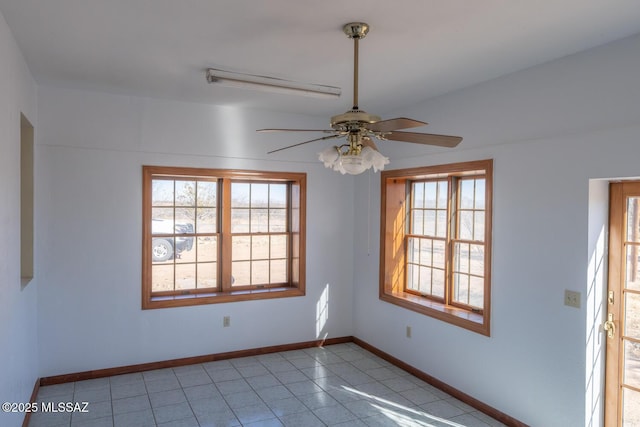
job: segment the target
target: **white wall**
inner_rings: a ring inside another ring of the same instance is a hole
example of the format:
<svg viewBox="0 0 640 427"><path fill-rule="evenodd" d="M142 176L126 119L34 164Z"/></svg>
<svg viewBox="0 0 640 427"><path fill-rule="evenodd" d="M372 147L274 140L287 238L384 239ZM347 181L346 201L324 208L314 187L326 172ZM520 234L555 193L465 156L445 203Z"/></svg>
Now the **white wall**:
<svg viewBox="0 0 640 427"><path fill-rule="evenodd" d="M0 14L0 233L0 401L19 402L28 401L38 376L37 367L37 331L36 326L37 306L36 291L38 275L23 290L20 275L20 112L24 114L37 129L36 118L36 87L2 14ZM9 414L0 412L0 425L7 426L20 425L23 417L21 413Z"/></svg>
<svg viewBox="0 0 640 427"><path fill-rule="evenodd" d="M295 142L296 135L255 134L257 128L290 125L295 118L302 126L319 126L318 120L305 117L60 89L40 88L38 99L40 133L37 142L39 161L37 222L41 232L37 247L39 276L47 278L39 290L40 374L44 376L311 340L352 335L352 236L343 232L351 229L353 218L353 179L342 177L328 170L315 160L316 145L292 149L280 156L265 156L268 150ZM141 167L146 164L307 172L307 295L302 297L141 311ZM327 324L317 324L318 302L328 286L329 311ZM222 329L222 317L231 315L231 327Z"/></svg>
<svg viewBox="0 0 640 427"><path fill-rule="evenodd" d="M374 205L373 222L356 226L355 255L355 335L472 396L528 424L536 426L602 425L593 399L598 397L600 378L586 378L601 362L592 360L603 340L594 324L603 291L590 289L596 279L593 270L588 278L588 268L598 236L591 228L607 221L602 215L602 187L590 188L590 178L640 177L640 85L636 82L640 63L640 35L469 88L396 113L434 123L428 131L465 136L460 148L450 151L386 143L380 148L392 157L390 167L397 168L494 158L494 196L491 337L485 337L378 300L378 245L369 256L364 249L369 234L379 241L379 178L374 180L373 203L366 201L367 176L356 179L356 217ZM564 289L581 292L582 309L563 306ZM404 337L407 324L414 328L411 340Z"/></svg>

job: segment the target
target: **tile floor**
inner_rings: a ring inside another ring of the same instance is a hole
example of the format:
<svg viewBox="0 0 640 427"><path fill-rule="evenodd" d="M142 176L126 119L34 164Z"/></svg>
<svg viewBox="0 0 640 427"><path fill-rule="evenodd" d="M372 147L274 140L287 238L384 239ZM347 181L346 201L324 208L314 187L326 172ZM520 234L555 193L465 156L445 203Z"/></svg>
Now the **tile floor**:
<svg viewBox="0 0 640 427"><path fill-rule="evenodd" d="M29 427L79 427L146 427L290 426L295 427L322 426L416 426L455 427L502 426L494 420L352 343L342 344L192 365L41 387L37 398L39 402L89 402L86 413L33 413Z"/></svg>

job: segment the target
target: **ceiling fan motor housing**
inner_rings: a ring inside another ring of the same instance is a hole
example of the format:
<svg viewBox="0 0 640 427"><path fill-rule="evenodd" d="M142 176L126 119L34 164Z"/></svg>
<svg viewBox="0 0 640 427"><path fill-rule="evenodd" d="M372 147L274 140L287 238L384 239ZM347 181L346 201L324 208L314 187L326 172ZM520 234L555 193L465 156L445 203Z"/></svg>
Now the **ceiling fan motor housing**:
<svg viewBox="0 0 640 427"><path fill-rule="evenodd" d="M345 113L331 117L331 121L330 124L333 129L339 131L352 131L361 129L363 125L377 122L381 120L379 116L371 114L358 110L350 110Z"/></svg>

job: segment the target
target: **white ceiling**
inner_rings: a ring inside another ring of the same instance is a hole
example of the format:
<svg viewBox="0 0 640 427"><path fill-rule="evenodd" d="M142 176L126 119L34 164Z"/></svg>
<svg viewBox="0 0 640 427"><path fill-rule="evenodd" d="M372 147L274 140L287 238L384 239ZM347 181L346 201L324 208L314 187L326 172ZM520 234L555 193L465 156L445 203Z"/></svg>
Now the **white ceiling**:
<svg viewBox="0 0 640 427"><path fill-rule="evenodd" d="M326 115L342 113L351 107L353 44L342 32L343 24L353 21L367 22L372 29L360 45L360 108L379 115L422 102L428 98L522 69L640 32L640 3L636 0L395 0L299 0L0 0L0 8L37 82L42 84L179 100L270 109L279 111ZM341 87L344 95L337 101L268 93L210 85L205 81L205 70L209 67Z"/></svg>

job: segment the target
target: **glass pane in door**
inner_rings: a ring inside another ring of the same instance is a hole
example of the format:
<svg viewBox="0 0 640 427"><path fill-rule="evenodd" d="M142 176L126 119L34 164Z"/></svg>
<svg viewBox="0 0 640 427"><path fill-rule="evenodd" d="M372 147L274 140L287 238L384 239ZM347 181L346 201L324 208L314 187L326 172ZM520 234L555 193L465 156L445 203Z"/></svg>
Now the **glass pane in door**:
<svg viewBox="0 0 640 427"><path fill-rule="evenodd" d="M625 427L634 427L640 425L640 392L627 388L623 388L623 393L622 397L623 403L623 407L622 418L623 416L622 425Z"/></svg>
<svg viewBox="0 0 640 427"><path fill-rule="evenodd" d="M622 426L640 426L640 392L636 391L640 386L640 268L639 264L640 220L640 197L627 197L625 222L626 228L624 243L624 298L623 317L622 353L622 422Z"/></svg>
<svg viewBox="0 0 640 427"><path fill-rule="evenodd" d="M640 291L640 245L627 243L626 246L626 288Z"/></svg>
<svg viewBox="0 0 640 427"><path fill-rule="evenodd" d="M640 242L640 225L639 221L640 217L639 213L640 207L640 197L627 197L627 218L626 225L627 223L626 237L625 241L636 242Z"/></svg>
<svg viewBox="0 0 640 427"><path fill-rule="evenodd" d="M624 384L628 385L637 389L640 389L640 343L628 340L626 340L624 350Z"/></svg>

